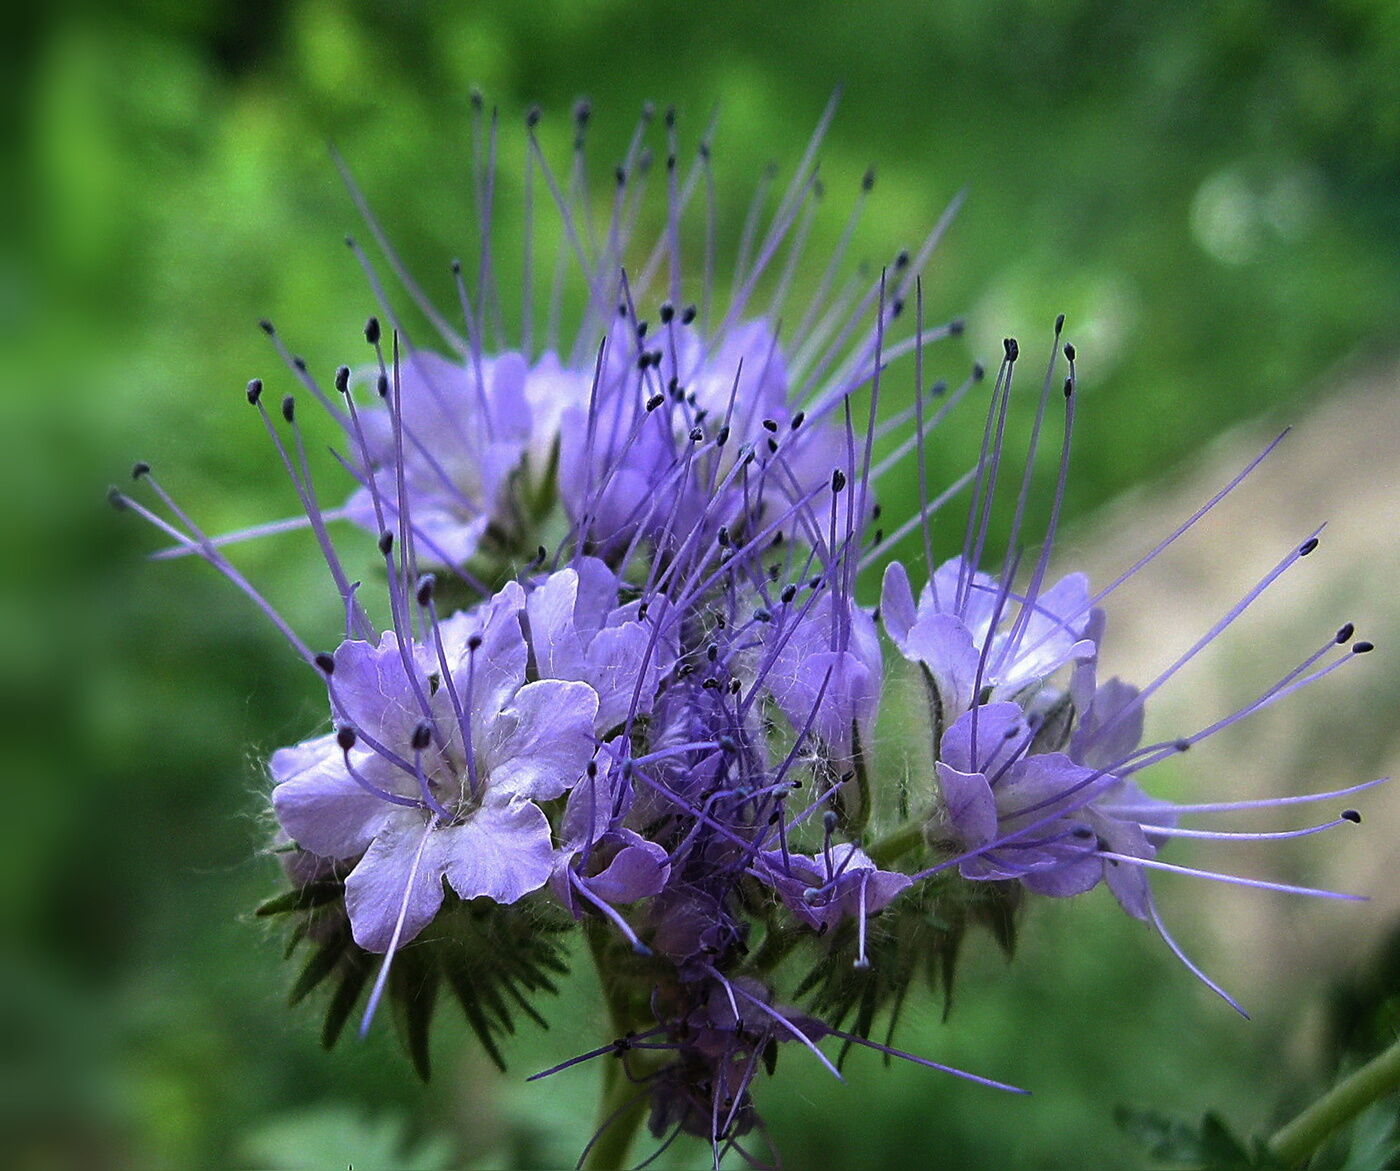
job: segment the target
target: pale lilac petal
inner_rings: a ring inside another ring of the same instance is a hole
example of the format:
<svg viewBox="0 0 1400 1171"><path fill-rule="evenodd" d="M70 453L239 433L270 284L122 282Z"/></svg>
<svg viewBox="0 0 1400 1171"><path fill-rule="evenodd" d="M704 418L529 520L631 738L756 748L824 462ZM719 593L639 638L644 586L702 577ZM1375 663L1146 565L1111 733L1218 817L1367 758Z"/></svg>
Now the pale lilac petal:
<svg viewBox="0 0 1400 1171"><path fill-rule="evenodd" d="M987 845L998 837L997 815L994 796L985 776L980 773L965 773L939 761L936 767L938 782L949 822L967 849L976 849Z"/></svg>
<svg viewBox="0 0 1400 1171"><path fill-rule="evenodd" d="M435 830L422 812L395 810L345 883L345 901L354 939L359 946L375 953L388 951L401 915L404 919L399 945L413 939L435 916L443 901L443 864L435 845L441 830Z"/></svg>
<svg viewBox="0 0 1400 1171"><path fill-rule="evenodd" d="M542 811L533 803L522 801L498 803L489 800L461 824L434 830L434 846L441 870L456 893L463 898L487 897L507 905L544 885L552 870L553 852L549 824Z"/></svg>
<svg viewBox="0 0 1400 1171"><path fill-rule="evenodd" d="M359 640L343 642L335 651L332 689L337 705L336 718L392 748L409 741L414 728L426 717L417 695L427 696L429 689L426 674L411 655L407 657L413 666L415 678L411 681L395 632L385 631L377 646Z"/></svg>
<svg viewBox="0 0 1400 1171"><path fill-rule="evenodd" d="M1098 687L1088 708L1081 716L1072 743L1075 755L1085 763L1094 767L1108 768L1120 762L1134 750L1141 740L1144 724L1144 707L1140 705L1119 718L1119 714L1137 699L1139 689L1114 677Z"/></svg>
<svg viewBox="0 0 1400 1171"><path fill-rule="evenodd" d="M928 613L919 619L908 633L903 650L907 657L925 666L937 691L944 722L951 721L971 707L975 699L976 680L980 656L971 632L959 618L949 614Z"/></svg>
<svg viewBox="0 0 1400 1171"><path fill-rule="evenodd" d="M524 685L500 714L488 724L477 748L479 766L486 775L488 789L495 794L547 799L561 795L579 780L595 749L594 722L599 702L595 691L585 683L544 680Z"/></svg>
<svg viewBox="0 0 1400 1171"><path fill-rule="evenodd" d="M883 578L880 608L882 621L892 640L906 656L905 641L917 618L917 612L907 572L904 566L899 561L892 561L887 567Z"/></svg>
<svg viewBox="0 0 1400 1171"><path fill-rule="evenodd" d="M981 706L960 716L945 732L940 746L939 759L953 768L965 773L994 772L1024 748L1029 738L1029 732L1021 707L1012 703L995 703ZM974 729L976 753L974 757Z"/></svg>
<svg viewBox="0 0 1400 1171"><path fill-rule="evenodd" d="M271 763L272 775L286 777L272 790L272 804L281 827L301 847L324 858L349 858L361 854L397 807L366 791L347 774L339 748L329 736L275 753ZM363 761L363 770L375 771L375 758ZM313 755L320 758L312 764Z"/></svg>

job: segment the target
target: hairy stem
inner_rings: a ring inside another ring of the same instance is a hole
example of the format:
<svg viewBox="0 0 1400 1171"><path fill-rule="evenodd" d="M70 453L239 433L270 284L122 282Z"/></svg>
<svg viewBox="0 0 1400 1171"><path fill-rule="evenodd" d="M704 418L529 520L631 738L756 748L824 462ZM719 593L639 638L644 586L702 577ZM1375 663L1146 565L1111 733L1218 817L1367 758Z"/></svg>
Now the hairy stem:
<svg viewBox="0 0 1400 1171"><path fill-rule="evenodd" d="M912 819L875 842L867 850L868 855L877 866L883 869L901 857L923 844L923 824Z"/></svg>
<svg viewBox="0 0 1400 1171"><path fill-rule="evenodd" d="M1269 1141L1270 1150L1279 1161L1288 1167L1301 1167L1330 1135L1372 1103L1400 1087L1400 1040L1396 1040L1388 1049L1344 1079L1278 1131Z"/></svg>

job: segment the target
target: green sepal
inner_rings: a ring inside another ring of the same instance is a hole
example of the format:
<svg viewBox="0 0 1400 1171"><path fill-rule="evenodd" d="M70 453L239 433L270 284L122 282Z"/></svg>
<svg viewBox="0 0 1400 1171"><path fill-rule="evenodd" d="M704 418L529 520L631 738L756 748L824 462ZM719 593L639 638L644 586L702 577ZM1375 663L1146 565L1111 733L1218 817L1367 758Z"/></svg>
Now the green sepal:
<svg viewBox="0 0 1400 1171"><path fill-rule="evenodd" d="M290 889L260 904L254 911L255 917L266 917L309 910L332 903L342 897L344 888L342 882L311 882L305 886Z"/></svg>

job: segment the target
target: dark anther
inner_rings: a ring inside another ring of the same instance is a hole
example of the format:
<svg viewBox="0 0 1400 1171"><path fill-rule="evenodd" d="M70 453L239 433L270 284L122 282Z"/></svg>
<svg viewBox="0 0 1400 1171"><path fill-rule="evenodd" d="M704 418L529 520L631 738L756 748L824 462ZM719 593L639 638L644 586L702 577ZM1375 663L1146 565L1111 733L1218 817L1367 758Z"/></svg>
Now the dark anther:
<svg viewBox="0 0 1400 1171"><path fill-rule="evenodd" d="M974 364L972 368L971 374L973 381L981 381L985 376L985 368L980 362Z"/></svg>
<svg viewBox="0 0 1400 1171"><path fill-rule="evenodd" d="M416 751L421 751L429 746L431 738L431 725L426 722L422 722L415 726L411 739L411 747Z"/></svg>
<svg viewBox="0 0 1400 1171"><path fill-rule="evenodd" d="M473 652L479 649L483 643L483 639L481 633L475 633L468 637L467 644L468 650Z"/></svg>
<svg viewBox="0 0 1400 1171"><path fill-rule="evenodd" d="M617 186L621 187L625 186L627 178L626 170L623 166L619 165L615 168L615 178Z"/></svg>
<svg viewBox="0 0 1400 1171"><path fill-rule="evenodd" d="M719 681L712 677L707 677L702 682L702 688L706 690L716 690L720 686Z"/></svg>
<svg viewBox="0 0 1400 1171"><path fill-rule="evenodd" d="M650 352L650 358L652 366L659 368L663 359L663 352L659 349L655 349Z"/></svg>
<svg viewBox="0 0 1400 1171"><path fill-rule="evenodd" d="M646 619L649 609L649 603L644 601L639 603L637 613L637 617L638 621L642 621Z"/></svg>
<svg viewBox="0 0 1400 1171"><path fill-rule="evenodd" d="M676 123L676 110L674 106L668 106L665 112L664 117L665 126L669 129L674 127Z"/></svg>
<svg viewBox="0 0 1400 1171"><path fill-rule="evenodd" d="M462 264L460 260L454 258L450 265L451 272L456 276L460 275L462 271Z"/></svg>
<svg viewBox="0 0 1400 1171"><path fill-rule="evenodd" d="M708 409L704 408L700 408L695 413L694 419L697 424L702 423L708 415Z"/></svg>
<svg viewBox="0 0 1400 1171"><path fill-rule="evenodd" d="M253 378L247 383L246 392L248 402L252 405L256 405L260 399L263 389L263 381L259 378Z"/></svg>
<svg viewBox="0 0 1400 1171"><path fill-rule="evenodd" d="M875 181L875 168L872 166L867 169L862 178L861 185L863 191L868 192L873 189Z"/></svg>
<svg viewBox="0 0 1400 1171"><path fill-rule="evenodd" d="M353 727L347 725L339 728L336 735L337 742L342 750L348 752L355 744L357 740L357 734Z"/></svg>
<svg viewBox="0 0 1400 1171"><path fill-rule="evenodd" d="M716 643L710 643L706 649L706 655L709 662L713 663L717 661L719 649Z"/></svg>
<svg viewBox="0 0 1400 1171"><path fill-rule="evenodd" d="M1071 343L1065 343L1063 350L1066 359L1072 362L1076 360L1076 351L1075 346Z"/></svg>
<svg viewBox="0 0 1400 1171"><path fill-rule="evenodd" d="M390 387L390 381L386 374L381 373L377 378L376 389L380 398L387 398Z"/></svg>
<svg viewBox="0 0 1400 1171"><path fill-rule="evenodd" d="M526 116L526 124L528 128L532 129L538 125L542 117L542 111L538 105L533 105L528 110Z"/></svg>
<svg viewBox="0 0 1400 1171"><path fill-rule="evenodd" d="M785 539L785 533L780 529L775 532L770 546L775 548L781 546ZM776 580L777 572L779 571L779 567L775 565L770 568L770 572L773 576L773 580Z"/></svg>
<svg viewBox="0 0 1400 1171"><path fill-rule="evenodd" d="M1065 315L1061 313L1057 315L1055 323L1055 333L1057 337L1062 330L1065 322Z"/></svg>
<svg viewBox="0 0 1400 1171"><path fill-rule="evenodd" d="M693 428L689 433L689 437L692 442L701 442L704 438L704 434L703 429L697 426Z"/></svg>
<svg viewBox="0 0 1400 1171"><path fill-rule="evenodd" d="M381 329L379 320L376 316L372 316L367 319L364 329L364 335L367 342L371 345L376 345L380 341L381 335Z"/></svg>
<svg viewBox="0 0 1400 1171"><path fill-rule="evenodd" d="M793 416L790 425L791 429L795 431L800 428L805 420L805 412L800 410Z"/></svg>
<svg viewBox="0 0 1400 1171"><path fill-rule="evenodd" d="M730 545L731 541L731 536L727 526L721 525L718 531L717 538L718 544L722 547L726 547Z"/></svg>
<svg viewBox="0 0 1400 1171"><path fill-rule="evenodd" d="M586 775L591 779L597 777L598 767L595 760L590 759L586 767Z"/></svg>
<svg viewBox="0 0 1400 1171"><path fill-rule="evenodd" d="M775 454L778 450L779 446L777 440L770 437L767 441L767 445L770 452Z"/></svg>
<svg viewBox="0 0 1400 1171"><path fill-rule="evenodd" d="M644 320L637 322L636 329L636 334L639 341L645 338L649 328L649 323Z"/></svg>
<svg viewBox="0 0 1400 1171"><path fill-rule="evenodd" d="M1089 827L1085 825L1079 825L1073 831L1073 836L1082 839L1086 839L1093 836L1094 831Z"/></svg>
<svg viewBox="0 0 1400 1171"><path fill-rule="evenodd" d="M884 530L881 528L877 528L874 534L872 542L872 547L877 546L884 540Z"/></svg>
<svg viewBox="0 0 1400 1171"><path fill-rule="evenodd" d="M114 484L108 488L106 496L108 504L117 511L124 511L128 508L128 503L126 498Z"/></svg>
<svg viewBox="0 0 1400 1171"><path fill-rule="evenodd" d="M838 493L843 490L847 482L846 477L844 472L838 468L833 471L831 479L831 489L833 493Z"/></svg>
<svg viewBox="0 0 1400 1171"><path fill-rule="evenodd" d="M417 588L416 597L417 602L420 607L426 607L432 602L435 590L436 580L433 575L428 574L421 579Z"/></svg>
<svg viewBox="0 0 1400 1171"><path fill-rule="evenodd" d="M1184 752L1189 750L1191 746L1191 740L1184 738L1179 738L1173 742L1174 749L1178 752Z"/></svg>
<svg viewBox="0 0 1400 1171"><path fill-rule="evenodd" d="M651 366L651 357L649 352L644 351L638 355L636 362L637 369L641 371L645 371Z"/></svg>
<svg viewBox="0 0 1400 1171"><path fill-rule="evenodd" d="M904 299L896 297L891 304L891 319L900 317L905 307Z"/></svg>
<svg viewBox="0 0 1400 1171"><path fill-rule="evenodd" d="M134 462L131 472L132 480L138 480L150 473L151 469L149 464L143 461Z"/></svg>
<svg viewBox="0 0 1400 1171"><path fill-rule="evenodd" d="M781 593L780 598L783 604L790 604L796 596L797 588L795 584L788 584Z"/></svg>
<svg viewBox="0 0 1400 1171"><path fill-rule="evenodd" d="M295 411L295 401L293 396L288 395L283 398L281 405L281 412L284 419L289 424L294 421Z"/></svg>
<svg viewBox="0 0 1400 1171"><path fill-rule="evenodd" d="M681 387L677 376L673 375L668 379L667 386L668 392L678 401L682 401L685 397L685 393Z"/></svg>
<svg viewBox="0 0 1400 1171"><path fill-rule="evenodd" d="M1361 814L1356 809L1346 809L1341 812L1340 817L1344 820L1351 822L1354 824L1360 824L1362 820Z"/></svg>
<svg viewBox="0 0 1400 1171"><path fill-rule="evenodd" d="M307 364L304 358L298 355L293 355L291 360L294 368L299 372L305 373L307 369Z"/></svg>
<svg viewBox="0 0 1400 1171"><path fill-rule="evenodd" d="M1319 542L1317 538L1313 537L1304 542L1298 549L1298 554L1300 557L1310 555L1317 547Z"/></svg>
<svg viewBox="0 0 1400 1171"><path fill-rule="evenodd" d="M698 144L698 153L701 159L709 160L711 152L711 147L709 141L703 140Z"/></svg>
<svg viewBox="0 0 1400 1171"><path fill-rule="evenodd" d="M258 323L263 332L269 336L275 335L275 328L269 319L261 319Z"/></svg>
<svg viewBox="0 0 1400 1171"><path fill-rule="evenodd" d="M1019 355L1019 347L1015 338L1005 338L1004 343L1005 359L1009 362L1015 362Z"/></svg>
<svg viewBox="0 0 1400 1171"><path fill-rule="evenodd" d="M648 412L653 411L662 405L665 400L665 396L659 393L649 398L646 404L646 409Z"/></svg>
<svg viewBox="0 0 1400 1171"><path fill-rule="evenodd" d="M832 832L836 829L838 822L838 816L834 810L827 810L823 815L823 824L824 828L828 833Z"/></svg>
<svg viewBox="0 0 1400 1171"><path fill-rule="evenodd" d="M315 655L314 660L315 664L325 675L330 676L334 673L335 667L335 662L333 657L330 653L324 652L320 652Z"/></svg>
<svg viewBox="0 0 1400 1171"><path fill-rule="evenodd" d="M619 302L618 307L618 315L624 317L628 316L628 307L626 302Z"/></svg>
<svg viewBox="0 0 1400 1171"><path fill-rule="evenodd" d="M737 747L733 739L726 735L722 735L717 738L718 745L721 751L733 754L737 752Z"/></svg>
<svg viewBox="0 0 1400 1171"><path fill-rule="evenodd" d="M479 88L474 86L471 90L470 95L470 102L473 109L479 112L483 108L484 100L482 93Z"/></svg>
<svg viewBox="0 0 1400 1171"><path fill-rule="evenodd" d="M1369 641L1359 641L1352 645L1352 652L1358 654L1363 654L1371 652L1374 648L1374 644Z"/></svg>
<svg viewBox="0 0 1400 1171"><path fill-rule="evenodd" d="M1071 398L1073 394L1074 382L1071 377L1066 377L1064 381L1063 390L1064 397L1067 399Z"/></svg>
<svg viewBox="0 0 1400 1171"><path fill-rule="evenodd" d="M386 530L380 533L378 540L378 547L381 554L387 557L392 550L394 543L394 535L392 531Z"/></svg>
<svg viewBox="0 0 1400 1171"><path fill-rule="evenodd" d="M659 317L662 324L669 324L672 320L675 314L674 306L668 301L661 304L659 311Z"/></svg>
<svg viewBox="0 0 1400 1171"><path fill-rule="evenodd" d="M677 164L677 159L674 153L667 154L666 166L668 171L674 171Z"/></svg>
<svg viewBox="0 0 1400 1171"><path fill-rule="evenodd" d="M772 419L765 418L762 422L762 427L771 433L776 433L778 429L778 425L776 421Z"/></svg>
<svg viewBox="0 0 1400 1171"><path fill-rule="evenodd" d="M1353 623L1348 622L1339 629L1335 637L1335 641L1339 646L1348 642L1353 638L1355 628Z"/></svg>
<svg viewBox="0 0 1400 1171"><path fill-rule="evenodd" d="M908 250L901 250L897 255L894 262L894 267L896 271L901 271L909 265L910 257Z"/></svg>
<svg viewBox="0 0 1400 1171"><path fill-rule="evenodd" d="M341 365L336 371L334 380L334 384L337 391L343 394L348 394L348 384L350 373L348 366Z"/></svg>
<svg viewBox="0 0 1400 1171"><path fill-rule="evenodd" d="M872 506L871 515L872 520L879 520L882 514L882 506L877 502Z"/></svg>
<svg viewBox="0 0 1400 1171"><path fill-rule="evenodd" d="M586 99L579 99L575 105L573 114L575 122L581 126L587 124L592 112L591 103Z"/></svg>
<svg viewBox="0 0 1400 1171"><path fill-rule="evenodd" d="M961 336L965 330L965 323L963 319L959 318L955 318L950 321L947 327L950 336Z"/></svg>
<svg viewBox="0 0 1400 1171"><path fill-rule="evenodd" d="M695 319L697 312L696 306L692 304L686 306L683 310L681 316L681 323L684 325L690 325Z"/></svg>
<svg viewBox="0 0 1400 1171"><path fill-rule="evenodd" d="M732 694L738 694L742 688L741 680L735 678L730 680L728 687L729 692Z"/></svg>

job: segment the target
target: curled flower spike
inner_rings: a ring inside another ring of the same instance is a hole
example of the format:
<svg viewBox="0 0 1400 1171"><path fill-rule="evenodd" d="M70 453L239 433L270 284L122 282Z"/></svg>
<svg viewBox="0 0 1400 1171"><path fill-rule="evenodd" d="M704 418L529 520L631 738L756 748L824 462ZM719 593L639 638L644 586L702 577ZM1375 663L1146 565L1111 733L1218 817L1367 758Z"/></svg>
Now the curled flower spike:
<svg viewBox="0 0 1400 1171"><path fill-rule="evenodd" d="M399 293L352 239L379 308L326 388L264 323L296 391L276 400L260 378L242 391L284 467L300 516L217 538L204 533L143 462L136 489L108 497L175 543L157 556L197 555L223 575L278 629L327 694L323 727L268 760L274 845L288 888L259 911L292 916L309 956L292 999L328 984L327 1043L363 1001L363 1029L388 997L419 1073L428 1076L432 1011L447 989L491 1058L568 969L564 936L577 931L596 965L612 1033L536 1077L603 1060L605 1101L581 1164L619 1166L643 1117L663 1149L687 1134L707 1141L715 1168L732 1151L758 1165L766 1136L752 1090L785 1050L801 1050L835 1074L854 1045L1008 1092L1017 1088L894 1048L894 1031L911 988L940 981L948 998L967 928L986 924L1010 953L1018 908L1032 896L1070 897L1104 883L1130 915L1151 923L1188 968L1223 995L1168 934L1147 878L1155 870L1296 893L1348 897L1163 859L1175 839L1269 841L1330 831L1360 819L1350 808L1301 830L1203 828L1195 817L1342 797L1365 785L1299 797L1173 803L1147 794L1138 775L1369 652L1349 623L1244 707L1191 734L1142 746L1145 704L1317 545L1319 530L1298 543L1156 679L1137 685L1099 674L1111 596L1241 485L1277 441L1123 575L1095 593L1084 574L1054 570L1078 401L1075 351L1059 318L1031 413L1018 410L1025 357L1010 337L994 372L979 365L928 384L924 366L962 323L926 324L922 277L959 201L907 250L868 270L849 259L874 174L861 183L837 249L805 280L805 245L821 199L816 165L833 104L785 186L766 175L733 250L717 239L709 128L691 149L679 115L645 110L599 212L590 196L589 105L575 107L572 155L556 167L538 141L539 111L525 118L521 181L503 182L500 117L473 101L473 264L452 264L458 307L445 313L412 280L338 158ZM316 651L230 560L237 541L303 529L327 567L339 646ZM977 394L986 396L978 461L944 484L929 480L941 427ZM302 437L307 408L323 410L338 430L340 485L327 489ZM902 469L918 483L918 512L886 519L878 490ZM924 701L887 730L889 681L903 671L918 681ZM506 250L494 222L501 191L522 191L523 237ZM924 767L892 768L885 748L901 737L923 750ZM1042 503L1036 472L1040 449L1059 446L1053 489ZM437 338L411 338L396 302L405 296ZM887 555L917 537L922 570ZM965 497L966 518L935 530L934 518ZM913 365L912 396L901 399L895 362Z"/></svg>

